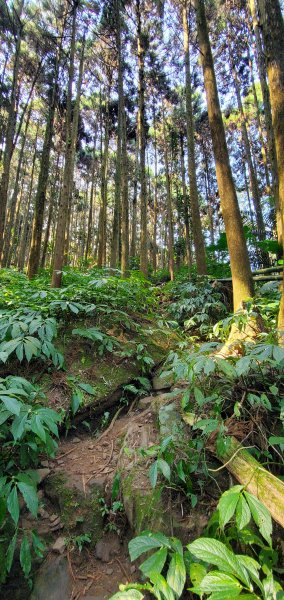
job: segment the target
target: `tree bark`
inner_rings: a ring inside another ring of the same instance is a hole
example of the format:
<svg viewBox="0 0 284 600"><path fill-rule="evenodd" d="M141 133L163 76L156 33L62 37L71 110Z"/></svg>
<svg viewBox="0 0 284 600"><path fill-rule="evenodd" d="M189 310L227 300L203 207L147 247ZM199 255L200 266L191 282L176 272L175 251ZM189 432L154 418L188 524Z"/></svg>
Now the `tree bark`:
<svg viewBox="0 0 284 600"><path fill-rule="evenodd" d="M65 234L68 215L68 208L70 192L72 186L71 179L73 183L73 173L71 173L72 159L72 145L73 141L72 130L72 88L74 77L74 64L75 54L76 32L77 2L75 3L73 9L71 33L69 69L67 95L66 118L66 138L65 161L63 179L63 185L60 200L58 213L56 234L53 261L53 269L51 283L51 287L60 288L62 277L62 270L64 259Z"/></svg>
<svg viewBox="0 0 284 600"><path fill-rule="evenodd" d="M195 0L197 20L197 26L207 103L209 124L211 132L221 206L226 231L231 267L233 283L234 311L238 310L244 301L253 296L254 289L248 254L243 229L243 225L232 175L229 158L216 81L214 66L207 25L204 2L203 0Z"/></svg>
<svg viewBox="0 0 284 600"><path fill-rule="evenodd" d="M168 238L168 265L170 276L171 281L175 280L174 279L174 245L173 224L172 209L171 186L170 173L169 169L168 148L168 142L166 132L165 116L164 111L164 106L162 106L163 134L164 158L165 165L166 185L167 207Z"/></svg>
<svg viewBox="0 0 284 600"><path fill-rule="evenodd" d="M278 178L278 197L283 231L284 199L284 24L279 0L260 0L259 4L263 36L269 86L273 128L275 141ZM281 344L284 345L284 272L283 273L282 295L281 299L278 319L279 339Z"/></svg>
<svg viewBox="0 0 284 600"><path fill-rule="evenodd" d="M137 39L138 73L138 127L139 149L139 168L140 190L140 208L141 212L140 225L140 269L146 278L148 274L147 227L147 193L146 170L146 143L145 120L145 68L144 63L145 55L145 51L142 26L141 5L141 0L136 0Z"/></svg>
<svg viewBox="0 0 284 600"><path fill-rule="evenodd" d="M2 267L7 267L8 259L10 253L11 239L11 235L14 221L15 217L15 211L18 197L20 176L22 168L27 135L32 109L32 103L31 103L28 111L27 116L22 142L19 154L15 180L14 188L12 196L11 201L8 207L5 226L5 231L3 253L1 264Z"/></svg>
<svg viewBox="0 0 284 600"><path fill-rule="evenodd" d="M2 259L2 253L4 241L4 236L6 212L10 174L10 168L14 145L13 147L16 124L16 103L20 62L20 55L22 36L22 26L19 22L19 29L16 35L16 43L14 60L13 71L12 86L6 131L5 149L3 159L3 170L0 185L0 256ZM20 6L20 13L23 6L23 0L22 0Z"/></svg>
<svg viewBox="0 0 284 600"><path fill-rule="evenodd" d="M195 251L195 255L197 270L198 275L206 275L206 258L204 240L202 230L199 206L198 193L196 175L195 150L192 99L192 92L190 66L189 37L188 16L186 7L183 7L182 14L183 27L184 49L185 81L186 103L186 117L187 135L188 157L188 170L190 185L190 207L192 222L192 232Z"/></svg>
<svg viewBox="0 0 284 600"><path fill-rule="evenodd" d="M278 193L278 174L276 152L274 128L272 123L271 104L271 99L267 81L267 74L262 42L259 21L258 21L256 0L248 0L252 19L253 28L255 36L256 48L256 56L262 93L264 110L264 114L266 130L272 177L272 183L275 201L276 217L278 240L281 245L283 242L283 226Z"/></svg>

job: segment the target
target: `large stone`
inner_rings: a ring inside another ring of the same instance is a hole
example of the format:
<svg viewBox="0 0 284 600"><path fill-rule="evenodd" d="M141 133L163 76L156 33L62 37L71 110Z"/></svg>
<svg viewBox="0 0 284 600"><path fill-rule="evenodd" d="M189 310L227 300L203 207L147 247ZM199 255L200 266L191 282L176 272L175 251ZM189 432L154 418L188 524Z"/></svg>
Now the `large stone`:
<svg viewBox="0 0 284 600"><path fill-rule="evenodd" d="M124 446L127 452L121 452L118 466L121 473L123 503L127 518L131 528L135 534L139 534L143 529L149 529L155 531L163 531L166 533L170 533L170 521L167 517L162 499L163 486L159 484L153 489L150 482L149 475L149 467L150 465L148 457L143 457L139 452L139 448L146 449L158 442L157 433L155 429L154 423L147 423L142 426L138 423L130 426L124 439Z"/></svg>
<svg viewBox="0 0 284 600"><path fill-rule="evenodd" d="M152 382L153 389L156 391L169 390L173 384L173 378L171 375L165 377L157 376L153 377Z"/></svg>
<svg viewBox="0 0 284 600"><path fill-rule="evenodd" d="M60 554L63 554L66 548L66 538L64 537L59 537L55 542L52 547L53 552Z"/></svg>
<svg viewBox="0 0 284 600"><path fill-rule="evenodd" d="M86 493L79 479L73 478L68 479L65 474L59 472L50 476L45 482L45 493L52 503L57 505L60 513L60 526L63 525L65 535L78 535L88 533L91 537L93 545L101 538L103 531L103 518L101 512L101 506L99 500L103 495L103 489L97 485L90 485Z"/></svg>
<svg viewBox="0 0 284 600"><path fill-rule="evenodd" d="M34 588L30 597L30 600L70 600L73 584L73 582L68 563L67 558L63 556L57 556L51 555L44 561L37 574L35 579Z"/></svg>

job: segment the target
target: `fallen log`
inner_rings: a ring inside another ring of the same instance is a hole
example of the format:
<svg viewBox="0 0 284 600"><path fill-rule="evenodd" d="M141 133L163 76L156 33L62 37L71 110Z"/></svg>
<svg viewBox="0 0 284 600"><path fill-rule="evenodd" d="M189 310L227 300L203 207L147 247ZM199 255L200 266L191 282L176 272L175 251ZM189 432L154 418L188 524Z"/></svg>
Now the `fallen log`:
<svg viewBox="0 0 284 600"><path fill-rule="evenodd" d="M265 469L234 437L231 437L230 449L226 453L221 455L215 449L214 453L217 457L229 471L232 475L264 504L271 514L272 518L284 528L284 483L278 478Z"/></svg>
<svg viewBox="0 0 284 600"><path fill-rule="evenodd" d="M210 444L209 449L223 464L222 468L226 468L246 489L257 497L266 507L269 511L273 519L284 528L284 483L278 478L265 469L238 441L235 437L231 436L230 439L231 443L228 445L229 449L221 455L217 450L214 442ZM183 420L190 426L197 422L195 415L183 413L182 416Z"/></svg>

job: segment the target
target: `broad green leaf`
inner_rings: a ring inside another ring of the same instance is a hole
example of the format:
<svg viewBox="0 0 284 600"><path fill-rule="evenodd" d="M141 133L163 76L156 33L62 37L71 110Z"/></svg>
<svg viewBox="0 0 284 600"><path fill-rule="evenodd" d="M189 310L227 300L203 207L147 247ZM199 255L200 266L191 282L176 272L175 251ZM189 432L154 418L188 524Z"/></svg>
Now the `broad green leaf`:
<svg viewBox="0 0 284 600"><path fill-rule="evenodd" d="M186 571L184 562L183 558L180 554L176 552L172 557L169 567L167 575L167 582L177 595L179 597L181 596L183 591L186 579Z"/></svg>
<svg viewBox="0 0 284 600"><path fill-rule="evenodd" d="M135 538L130 541L128 547L131 561L136 560L140 555L149 550L162 547L164 545L169 548L171 547L169 541L166 537L161 534L154 534L150 533L147 535L141 535Z"/></svg>
<svg viewBox="0 0 284 600"><path fill-rule="evenodd" d="M157 484L158 468L158 461L156 460L151 466L149 470L149 476L152 487L155 488L156 484Z"/></svg>
<svg viewBox="0 0 284 600"><path fill-rule="evenodd" d="M245 356L241 358L236 362L235 368L238 376L240 376L244 375L248 373L250 369L252 360L251 361L251 356Z"/></svg>
<svg viewBox="0 0 284 600"><path fill-rule="evenodd" d="M167 557L167 552L168 552L167 548L161 548L156 552L140 565L140 569L145 576L149 577L154 572L161 573L166 561Z"/></svg>
<svg viewBox="0 0 284 600"><path fill-rule="evenodd" d="M6 555L6 569L8 573L10 572L12 565L15 551L17 538L18 534L18 531L17 528L9 544Z"/></svg>
<svg viewBox="0 0 284 600"><path fill-rule="evenodd" d="M21 404L16 398L10 397L6 395L5 395L0 394L0 399L3 403L5 405L6 409L10 411L10 413L14 414L18 416L20 414Z"/></svg>
<svg viewBox="0 0 284 600"><path fill-rule="evenodd" d="M284 436L270 436L268 440L270 445L279 445L282 452L283 450L284 452Z"/></svg>
<svg viewBox="0 0 284 600"><path fill-rule="evenodd" d="M76 392L75 391L72 395L71 400L71 407L72 413L74 416L77 412L81 404L82 404L83 398L81 395Z"/></svg>
<svg viewBox="0 0 284 600"><path fill-rule="evenodd" d="M240 562L241 562L248 572L251 578L258 586L263 592L263 588L261 584L259 575L260 565L256 560L249 556L243 555L236 555Z"/></svg>
<svg viewBox="0 0 284 600"><path fill-rule="evenodd" d="M36 516L38 511L38 500L37 493L35 487L34 487L23 482L18 482L18 487L24 499L27 506L27 507L33 516Z"/></svg>
<svg viewBox="0 0 284 600"><path fill-rule="evenodd" d="M171 469L168 463L164 460L159 458L156 462L157 462L157 466L159 471L161 471L164 477L169 481L170 479L171 473Z"/></svg>
<svg viewBox="0 0 284 600"><path fill-rule="evenodd" d="M25 430L25 426L27 422L28 416L27 414L22 415L22 411L21 414L18 416L14 418L11 428L11 431L14 438L14 440L19 440L22 436Z"/></svg>
<svg viewBox="0 0 284 600"><path fill-rule="evenodd" d="M271 516L269 512L265 506L253 495L245 491L244 493L250 508L252 516L256 524L259 528L261 534L270 546L272 545L271 535L272 533L272 521Z"/></svg>
<svg viewBox="0 0 284 600"><path fill-rule="evenodd" d="M240 493L244 487L240 486L234 486L234 487L224 492L221 497L218 503L217 507L219 511L219 520L221 528L224 529L225 525L230 521L235 512L238 501L240 496Z"/></svg>
<svg viewBox="0 0 284 600"><path fill-rule="evenodd" d="M77 383L78 387L79 387L86 392L91 395L96 395L97 392L96 391L94 387L87 383Z"/></svg>
<svg viewBox="0 0 284 600"><path fill-rule="evenodd" d="M218 571L211 571L204 577L200 584L200 589L203 593L218 592L226 591L229 597L234 592L239 594L242 591L243 587L238 580L234 577L226 573L222 573Z"/></svg>
<svg viewBox="0 0 284 600"><path fill-rule="evenodd" d="M194 387L194 396L196 401L199 406L202 406L204 402L204 395L201 389L197 387Z"/></svg>
<svg viewBox="0 0 284 600"><path fill-rule="evenodd" d="M240 579L246 586L250 587L250 582L246 571L242 565L235 556L233 552L228 549L223 543L217 540L209 538L201 538L196 540L187 546L188 550L197 558L205 562L216 566L221 570L227 573L234 575Z"/></svg>
<svg viewBox="0 0 284 600"><path fill-rule="evenodd" d="M251 518L251 512L246 500L243 495L244 494L241 494L238 501L236 509L236 522L237 528L238 530L242 530L249 522Z"/></svg>
<svg viewBox="0 0 284 600"><path fill-rule="evenodd" d="M26 535L23 538L20 549L20 563L26 577L29 575L31 568L31 553L30 548L29 541Z"/></svg>
<svg viewBox="0 0 284 600"><path fill-rule="evenodd" d="M150 579L151 581L154 585L154 590L158 590L159 592L163 594L163 598L165 598L165 600L175 600L175 595L165 579L161 574L157 573L152 573Z"/></svg>
<svg viewBox="0 0 284 600"><path fill-rule="evenodd" d="M7 421L11 416L11 412L7 410L1 410L0 413L0 425L1 425Z"/></svg>
<svg viewBox="0 0 284 600"><path fill-rule="evenodd" d="M143 600L144 596L140 591L134 589L121 592L118 592L112 596L109 600Z"/></svg>
<svg viewBox="0 0 284 600"><path fill-rule="evenodd" d="M17 525L19 518L19 504L17 490L16 486L13 486L8 496L7 501L7 507L10 514L12 518L16 525Z"/></svg>
<svg viewBox="0 0 284 600"><path fill-rule="evenodd" d="M198 563L190 563L189 568L189 573L190 579L194 585L195 587L199 587L199 585L207 573L206 569L202 564Z"/></svg>
<svg viewBox="0 0 284 600"><path fill-rule="evenodd" d="M36 415L32 418L31 423L31 428L34 433L44 442L46 441L46 432L44 428L41 420L39 416L40 415Z"/></svg>

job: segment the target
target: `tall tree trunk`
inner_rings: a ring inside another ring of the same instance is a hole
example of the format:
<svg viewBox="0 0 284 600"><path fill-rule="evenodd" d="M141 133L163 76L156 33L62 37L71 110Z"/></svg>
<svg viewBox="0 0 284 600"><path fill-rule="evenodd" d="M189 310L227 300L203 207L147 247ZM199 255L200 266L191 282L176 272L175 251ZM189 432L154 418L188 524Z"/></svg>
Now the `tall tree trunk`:
<svg viewBox="0 0 284 600"><path fill-rule="evenodd" d="M93 159L91 179L91 183L90 200L88 216L87 231L87 236L85 250L85 261L87 261L90 253L90 249L92 245L93 233L94 204L94 200L96 193L96 181L95 183L96 175L96 137L97 131L95 130L94 144L93 155Z"/></svg>
<svg viewBox="0 0 284 600"><path fill-rule="evenodd" d="M119 248L121 221L122 199L122 180L123 176L122 169L122 157L124 106L123 73L123 61L121 43L121 8L120 4L121 0L115 0L116 32L116 45L117 57L118 79L118 118L117 141L116 161L115 184L115 197L113 221L113 226L111 246L110 265L112 268L116 268L119 262Z"/></svg>
<svg viewBox="0 0 284 600"><path fill-rule="evenodd" d="M233 285L234 311L238 310L246 299L253 295L253 283L248 254L244 234L242 221L230 165L228 152L217 87L212 53L209 38L204 4L204 0L195 0L198 36L207 102L209 124L211 132L221 206L226 232L231 266Z"/></svg>
<svg viewBox="0 0 284 600"><path fill-rule="evenodd" d="M50 200L48 210L48 214L46 227L43 244L40 266L43 269L45 266L48 244L50 235L50 231L53 217L53 215L57 200L57 188L58 180L60 183L60 177L59 162L60 154L58 151L57 158L55 168L55 174L52 187L51 185Z"/></svg>
<svg viewBox="0 0 284 600"><path fill-rule="evenodd" d="M163 135L164 157L165 164L166 184L167 208L168 237L168 265L170 276L171 281L175 280L174 279L174 243L173 224L172 209L171 186L170 173L169 169L168 148L168 142L166 132L166 128L164 111L164 107L162 107L162 115Z"/></svg>
<svg viewBox="0 0 284 600"><path fill-rule="evenodd" d="M15 180L13 193L10 204L9 204L6 218L5 229L4 243L2 260L1 264L3 268L7 266L8 257L10 253L11 239L11 234L14 221L15 217L15 211L16 207L19 188L20 176L22 168L28 128L29 126L32 109L32 103L31 103L28 111L27 116L22 142L19 154Z"/></svg>
<svg viewBox="0 0 284 600"><path fill-rule="evenodd" d="M271 187L268 167L269 157L268 150L265 144L263 131L261 119L261 115L259 103L256 89L253 64L249 46L248 47L248 58L250 70L252 90L253 92L254 101L256 112L256 117L260 143L261 145L261 149L262 159L265 176L267 193L271 193Z"/></svg>
<svg viewBox="0 0 284 600"><path fill-rule="evenodd" d="M192 99L192 91L190 65L189 38L188 13L185 5L182 10L183 33L184 43L185 86L186 102L186 118L187 134L188 156L188 170L190 185L190 206L192 222L192 230L195 253L197 272L200 276L206 274L206 258L204 240L202 232L200 213L199 207L198 194L196 175L195 150Z"/></svg>
<svg viewBox="0 0 284 600"><path fill-rule="evenodd" d="M260 0L259 4L264 43L271 104L273 129L274 133L278 174L278 194L283 230L284 210L284 24L279 0ZM280 341L284 346L284 269L283 272L282 294L279 312L278 323Z"/></svg>
<svg viewBox="0 0 284 600"><path fill-rule="evenodd" d="M158 188L157 184L158 170L157 142L156 121L155 103L153 106L153 118L154 140L154 202L153 225L153 254L152 263L154 274L157 270L157 229L158 207Z"/></svg>
<svg viewBox="0 0 284 600"><path fill-rule="evenodd" d="M184 137L182 131L180 135L181 171L182 184L183 204L184 219L185 229L185 234L186 254L187 264L190 269L192 266L192 262L191 243L190 234L189 215L188 198L186 185L185 172L184 144Z"/></svg>
<svg viewBox="0 0 284 600"><path fill-rule="evenodd" d="M3 170L0 185L0 256L2 259L2 253L4 241L4 235L6 212L10 174L10 168L13 151L14 138L16 125L16 102L18 87L18 82L20 62L20 55L22 36L22 26L20 24L16 39L16 43L14 60L13 71L12 86L6 131L5 147L3 159ZM20 14L23 6L23 0L21 1L20 8Z"/></svg>
<svg viewBox="0 0 284 600"><path fill-rule="evenodd" d="M136 258L137 236L137 206L138 190L139 160L139 144L138 127L137 123L136 133L135 154L134 179L133 188L132 211L131 228L132 226L131 232L131 236L130 255L132 258Z"/></svg>
<svg viewBox="0 0 284 600"><path fill-rule="evenodd" d="M110 84L106 96L106 112L105 121L104 144L101 166L101 201L98 228L98 255L97 266L100 268L106 266L106 240L107 218L107 191L108 187L107 185L108 163L109 150L110 120L108 100L110 96Z"/></svg>
<svg viewBox="0 0 284 600"><path fill-rule="evenodd" d="M122 173L121 194L122 198L121 215L121 267L122 277L125 278L128 276L129 260L129 214L128 191L128 165L127 150L126 127L126 123L125 112L123 113L122 136Z"/></svg>
<svg viewBox="0 0 284 600"><path fill-rule="evenodd" d="M27 201L27 205L25 211L23 219L23 223L20 241L19 245L18 262L17 261L18 270L22 271L24 269L25 261L25 257L27 252L28 240L29 236L28 235L29 228L31 224L32 219L32 215L30 215L30 210L32 202L33 196L33 185L35 169L37 155L36 150L37 139L39 123L37 127L37 132L35 142L35 149L33 157L32 166L30 177L30 182Z"/></svg>
<svg viewBox="0 0 284 600"><path fill-rule="evenodd" d="M249 138L247 128L246 120L241 97L239 82L235 67L231 64L235 90L239 112L240 112L241 122L241 129L244 148L248 166L251 189L254 208L255 210L257 227L258 237L261 241L265 239L265 227L263 219L260 194L258 183L253 163ZM266 256L266 261L270 259Z"/></svg>
<svg viewBox="0 0 284 600"><path fill-rule="evenodd" d="M140 225L140 268L143 274L147 277L148 273L147 228L147 193L146 170L146 143L145 120L145 64L144 66L145 54L144 39L142 27L142 14L141 0L136 0L137 39L138 73L138 126L139 148L139 168L140 190L140 208L141 212Z"/></svg>
<svg viewBox="0 0 284 600"><path fill-rule="evenodd" d="M45 132L43 148L41 156L40 168L35 201L35 207L32 231L31 247L30 252L27 272L29 279L33 278L39 269L42 234L44 214L46 199L46 193L49 175L50 155L52 143L54 125L54 121L56 101L57 75L56 75L50 89L50 100Z"/></svg>
<svg viewBox="0 0 284 600"><path fill-rule="evenodd" d="M65 161L63 179L63 185L60 200L58 213L56 234L53 261L53 271L52 275L51 286L56 288L60 287L62 278L62 270L64 259L64 252L65 236L68 213L68 207L70 192L73 181L73 173L71 173L72 159L72 145L73 141L72 130L72 88L74 77L74 63L75 55L76 31L77 3L75 3L73 9L71 34L69 68L66 113L66 140Z"/></svg>
<svg viewBox="0 0 284 600"><path fill-rule="evenodd" d="M248 0L251 13L256 44L256 56L262 93L264 110L264 114L268 145L272 177L272 183L275 200L276 217L278 240L280 244L282 244L283 236L282 219L278 193L278 174L276 153L274 127L273 127L271 111L271 102L269 90L267 82L267 75L261 35L261 29L258 20L258 5L257 0Z"/></svg>

